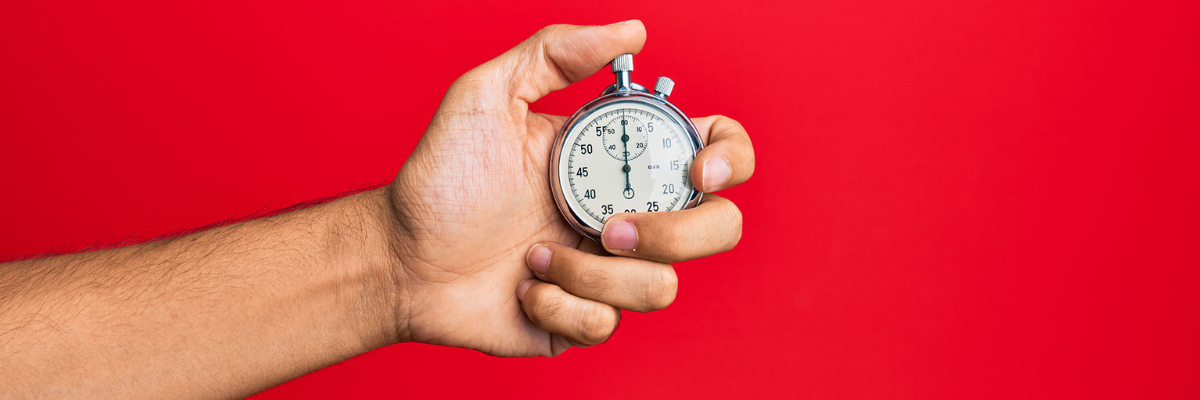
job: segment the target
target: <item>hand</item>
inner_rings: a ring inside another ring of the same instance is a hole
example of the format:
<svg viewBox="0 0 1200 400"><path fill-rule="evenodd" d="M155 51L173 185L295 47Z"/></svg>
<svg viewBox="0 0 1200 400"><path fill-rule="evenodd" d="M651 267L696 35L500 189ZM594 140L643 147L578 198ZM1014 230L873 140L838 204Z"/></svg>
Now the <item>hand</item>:
<svg viewBox="0 0 1200 400"><path fill-rule="evenodd" d="M622 309L645 312L664 308L674 300L678 281L669 263L702 257L732 249L741 236L741 214L729 200L710 194L694 209L668 213L620 214L610 217L602 232L603 247L580 237L562 218L549 190L548 163L552 144L566 117L529 112L529 103L598 71L619 54L640 52L647 35L641 21L630 21L606 26L549 26L504 54L464 74L449 89L424 136L387 191L400 232L393 245L401 265L390 271L400 290L397 300L398 339L475 349L498 356L554 356L571 347L600 344L613 333ZM742 126L729 118L715 116L693 119L703 140L709 143L694 162L691 172L695 186L707 192L730 187L749 179L754 167L753 148Z"/></svg>

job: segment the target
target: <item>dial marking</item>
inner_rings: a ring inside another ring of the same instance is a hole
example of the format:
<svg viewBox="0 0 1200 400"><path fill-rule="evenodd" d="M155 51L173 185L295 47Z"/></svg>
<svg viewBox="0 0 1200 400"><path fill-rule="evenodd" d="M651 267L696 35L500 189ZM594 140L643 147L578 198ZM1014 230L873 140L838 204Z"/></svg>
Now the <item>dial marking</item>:
<svg viewBox="0 0 1200 400"><path fill-rule="evenodd" d="M691 148L683 145L684 129L658 112L640 103L616 102L602 108L587 118L586 123L575 136L567 158L566 173L569 189L564 194L572 198L582 212L601 223L614 214L624 212L646 212L675 210L682 207L692 190L688 173L692 159ZM588 145L601 148L605 151L588 151Z"/></svg>

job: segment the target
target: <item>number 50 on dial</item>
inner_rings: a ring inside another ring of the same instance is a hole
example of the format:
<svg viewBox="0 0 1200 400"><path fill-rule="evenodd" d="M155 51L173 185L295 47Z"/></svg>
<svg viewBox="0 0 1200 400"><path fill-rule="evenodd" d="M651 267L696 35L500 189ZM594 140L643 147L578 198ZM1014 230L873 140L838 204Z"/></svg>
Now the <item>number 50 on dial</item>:
<svg viewBox="0 0 1200 400"><path fill-rule="evenodd" d="M610 216L620 213L675 211L695 206L702 195L692 187L689 172L696 154L703 146L691 121L677 108L666 100L674 84L666 77L660 78L653 93L628 79L632 68L632 56L627 54L616 58L612 64L617 81L600 96L579 109L565 124L555 143L550 166L551 188L560 209L569 223L582 234L597 241L603 224Z"/></svg>

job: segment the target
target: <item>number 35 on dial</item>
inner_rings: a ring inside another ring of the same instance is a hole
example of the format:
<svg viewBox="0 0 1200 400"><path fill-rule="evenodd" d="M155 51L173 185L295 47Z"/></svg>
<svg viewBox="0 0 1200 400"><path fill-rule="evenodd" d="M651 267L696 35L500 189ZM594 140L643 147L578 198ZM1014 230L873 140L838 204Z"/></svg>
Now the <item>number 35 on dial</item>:
<svg viewBox="0 0 1200 400"><path fill-rule="evenodd" d="M552 191L564 216L577 231L594 240L598 240L603 224L610 216L620 213L665 212L692 207L700 201L700 193L692 188L689 171L696 154L703 146L690 120L666 100L674 83L661 77L654 93L628 80L632 65L631 55L624 55L615 59L612 66L618 82L608 88L603 95L584 106L568 120L558 138L551 159L551 173Z"/></svg>

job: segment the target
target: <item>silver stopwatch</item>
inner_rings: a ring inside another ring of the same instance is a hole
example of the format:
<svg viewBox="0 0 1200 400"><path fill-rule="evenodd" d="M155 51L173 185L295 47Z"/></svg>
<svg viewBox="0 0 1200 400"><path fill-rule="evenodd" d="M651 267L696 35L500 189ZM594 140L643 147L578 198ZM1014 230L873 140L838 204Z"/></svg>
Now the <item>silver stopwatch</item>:
<svg viewBox="0 0 1200 400"><path fill-rule="evenodd" d="M633 69L632 54L622 54L610 63L616 82L602 92L601 96L585 104L565 123L556 140L550 160L550 181L556 202L565 219L580 233L593 240L598 240L605 221L614 214L675 211L693 207L700 202L702 193L694 189L689 174L691 165L703 144L693 123L683 112L666 100L673 88L673 81L665 77L659 77L653 92L629 80Z"/></svg>

